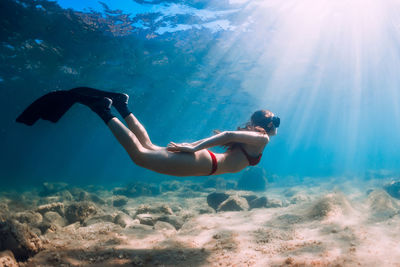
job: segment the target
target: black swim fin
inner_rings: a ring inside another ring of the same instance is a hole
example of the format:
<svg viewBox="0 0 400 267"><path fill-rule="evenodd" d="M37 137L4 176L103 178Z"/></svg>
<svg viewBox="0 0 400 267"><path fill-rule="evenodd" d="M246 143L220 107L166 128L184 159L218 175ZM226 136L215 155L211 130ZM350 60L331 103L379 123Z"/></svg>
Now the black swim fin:
<svg viewBox="0 0 400 267"><path fill-rule="evenodd" d="M89 87L78 87L68 90L68 91L81 95L83 95L95 97L106 97L111 99L113 104L113 105L121 115L124 118L130 114L131 112L128 107L128 103L129 97L127 94L123 93L118 93L106 91Z"/></svg>
<svg viewBox="0 0 400 267"><path fill-rule="evenodd" d="M73 93L62 90L51 92L41 97L36 100L30 105L17 117L16 121L30 126L34 124L38 119L48 120L54 123L58 122L61 117L69 110L76 101L76 97Z"/></svg>

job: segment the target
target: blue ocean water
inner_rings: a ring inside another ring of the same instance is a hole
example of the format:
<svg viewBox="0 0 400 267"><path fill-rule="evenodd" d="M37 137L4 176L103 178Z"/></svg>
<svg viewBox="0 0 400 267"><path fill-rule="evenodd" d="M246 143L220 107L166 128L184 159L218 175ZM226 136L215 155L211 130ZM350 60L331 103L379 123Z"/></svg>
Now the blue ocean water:
<svg viewBox="0 0 400 267"><path fill-rule="evenodd" d="M0 163L2 188L37 185L45 181L63 181L73 184L98 184L109 185L139 180L151 181L170 178L136 166L100 119L84 106L76 105L56 124L41 120L31 127L16 123L15 118L35 99L52 90L84 86L129 93L130 108L146 128L153 142L163 147L171 141L180 142L194 141L210 136L214 129L233 130L247 122L253 112L259 109L269 109L281 118L279 132L266 147L260 166L272 177L319 177L344 176L365 178L398 175L400 168L400 145L399 68L400 64L398 3L391 1L288 1L177 1L61 1L3 0L0 4L0 40L1 148ZM231 178L241 174L225 174L224 178Z"/></svg>

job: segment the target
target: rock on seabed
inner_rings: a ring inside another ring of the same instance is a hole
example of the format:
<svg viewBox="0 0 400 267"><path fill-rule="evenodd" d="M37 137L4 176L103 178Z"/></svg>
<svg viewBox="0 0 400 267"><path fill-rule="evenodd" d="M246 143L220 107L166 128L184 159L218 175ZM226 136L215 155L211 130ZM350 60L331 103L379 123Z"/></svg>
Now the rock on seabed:
<svg viewBox="0 0 400 267"><path fill-rule="evenodd" d="M29 229L28 226L22 224L12 219L7 219L0 222L0 250L11 250L15 256L16 259L24 261L25 260L39 252L43 247L42 241L38 237L38 236Z"/></svg>
<svg viewBox="0 0 400 267"><path fill-rule="evenodd" d="M13 254L10 250L8 250L0 252L0 266L3 267L18 267L19 265L16 260Z"/></svg>
<svg viewBox="0 0 400 267"><path fill-rule="evenodd" d="M223 211L245 211L249 209L249 206L246 199L242 197L236 196L230 196L229 198L224 201L219 205L217 210L218 212Z"/></svg>
<svg viewBox="0 0 400 267"><path fill-rule="evenodd" d="M94 203L83 201L85 202L76 202L71 204L66 208L65 212L65 216L68 222L69 223L73 223L78 221L82 223L83 222L88 218L96 214L97 212L97 208Z"/></svg>

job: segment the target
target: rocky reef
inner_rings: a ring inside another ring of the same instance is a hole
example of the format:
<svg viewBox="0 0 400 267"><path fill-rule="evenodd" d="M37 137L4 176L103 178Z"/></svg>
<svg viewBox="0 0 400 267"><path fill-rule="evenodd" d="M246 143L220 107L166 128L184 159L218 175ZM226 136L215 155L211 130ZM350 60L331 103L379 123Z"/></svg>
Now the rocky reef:
<svg viewBox="0 0 400 267"><path fill-rule="evenodd" d="M309 186L273 187L262 190L247 191L239 190L237 181L225 181L220 177L199 182L181 181L168 181L158 184L134 183L114 188L91 187L79 188L63 183L45 183L39 188L26 192L1 192L0 200L0 266L216 266L229 264L255 266L310 266L355 265L361 265L384 262L384 256L365 258L366 252L376 248L375 243L382 245L386 252L379 251L381 256L394 252L385 242L393 242L400 237L393 226L400 222L400 202L387 192L386 186L350 193L345 190L332 189L331 184ZM400 262L400 257L391 257L391 263L396 264Z"/></svg>

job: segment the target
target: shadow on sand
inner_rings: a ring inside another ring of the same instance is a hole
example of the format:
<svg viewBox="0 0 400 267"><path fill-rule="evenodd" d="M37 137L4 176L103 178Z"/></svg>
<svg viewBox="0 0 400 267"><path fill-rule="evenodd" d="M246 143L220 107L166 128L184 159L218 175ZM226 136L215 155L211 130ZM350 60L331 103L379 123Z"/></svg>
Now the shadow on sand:
<svg viewBox="0 0 400 267"><path fill-rule="evenodd" d="M210 254L207 250L203 249L183 248L151 249L143 249L107 248L102 250L87 248L89 249L70 249L49 250L43 251L27 262L24 266L66 266L133 266L199 266L207 263L207 259Z"/></svg>

